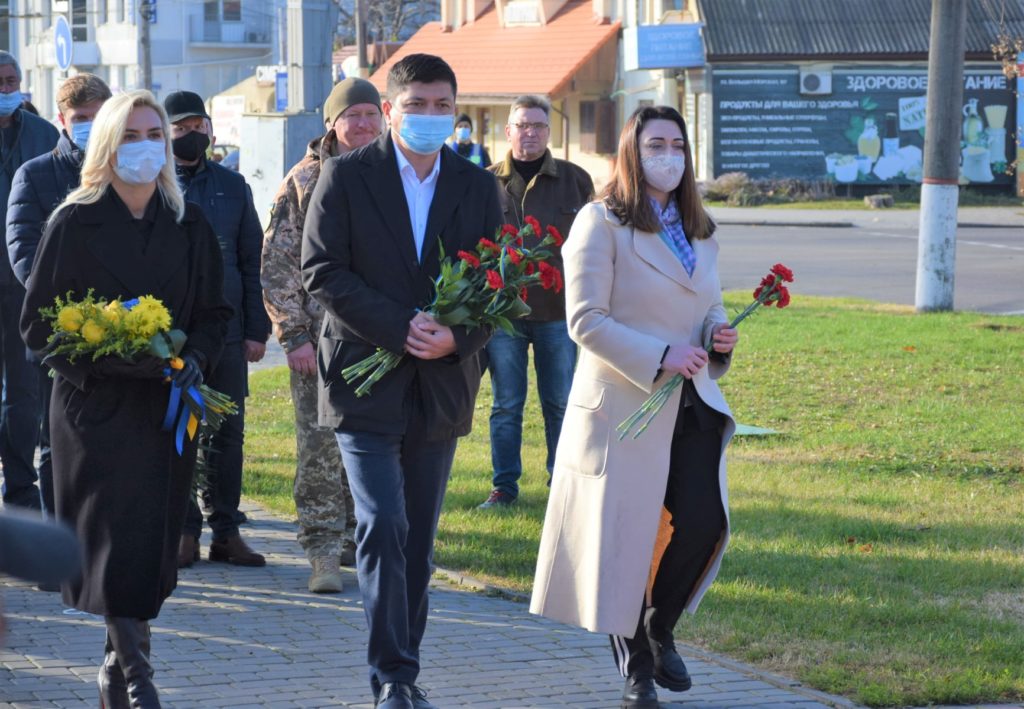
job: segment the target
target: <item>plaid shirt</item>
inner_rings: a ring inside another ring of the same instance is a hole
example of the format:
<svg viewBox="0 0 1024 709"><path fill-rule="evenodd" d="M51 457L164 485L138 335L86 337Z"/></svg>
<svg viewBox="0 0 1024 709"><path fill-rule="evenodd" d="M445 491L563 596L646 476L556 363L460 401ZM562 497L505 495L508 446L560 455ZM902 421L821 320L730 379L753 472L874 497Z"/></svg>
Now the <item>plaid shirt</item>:
<svg viewBox="0 0 1024 709"><path fill-rule="evenodd" d="M651 199L652 205L662 225L662 237L674 252L690 276L692 276L696 263L696 256L685 234L682 222L675 202L670 199L663 211L655 200Z"/></svg>

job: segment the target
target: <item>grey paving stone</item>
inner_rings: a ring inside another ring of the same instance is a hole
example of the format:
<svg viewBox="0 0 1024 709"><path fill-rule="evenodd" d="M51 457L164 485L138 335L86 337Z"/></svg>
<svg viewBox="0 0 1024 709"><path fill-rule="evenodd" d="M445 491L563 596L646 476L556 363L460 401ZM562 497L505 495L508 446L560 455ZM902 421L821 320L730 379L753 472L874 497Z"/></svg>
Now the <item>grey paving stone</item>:
<svg viewBox="0 0 1024 709"><path fill-rule="evenodd" d="M365 664L367 627L354 575L347 571L342 595L315 595L305 590L309 568L295 539L295 523L279 520L254 507L245 506L252 523L243 529L248 542L268 558L267 568L245 569L202 561L181 573L178 588L153 625L153 662L164 707L190 709L322 707L373 708ZM528 615L526 605L438 583L430 591L431 612L422 653L421 682L432 700L444 709L556 709L617 709L623 683L612 662L607 638ZM103 646L103 620L86 614L65 613L57 595L38 592L29 585L0 578L9 631L0 655L0 709L23 707L47 709L95 705L95 677ZM680 644L679 649L694 676L694 690L682 695L661 690L663 708L692 709L729 706L824 707L822 695L784 686L786 681L732 661L715 658ZM850 703L836 697L836 706Z"/></svg>

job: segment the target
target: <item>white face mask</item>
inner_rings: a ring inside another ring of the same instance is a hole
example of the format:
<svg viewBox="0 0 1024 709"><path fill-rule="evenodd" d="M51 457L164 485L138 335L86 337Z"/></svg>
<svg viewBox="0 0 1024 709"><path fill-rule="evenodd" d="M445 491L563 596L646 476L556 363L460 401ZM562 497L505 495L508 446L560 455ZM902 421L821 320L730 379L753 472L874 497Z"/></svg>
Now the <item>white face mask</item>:
<svg viewBox="0 0 1024 709"><path fill-rule="evenodd" d="M641 157L641 162L645 181L654 188L663 192L672 192L680 183L685 171L685 157L681 155L656 155Z"/></svg>
<svg viewBox="0 0 1024 709"><path fill-rule="evenodd" d="M164 141L143 140L135 142L121 144L117 150L117 161L114 171L125 182L135 184L145 184L154 181L166 162L166 145Z"/></svg>

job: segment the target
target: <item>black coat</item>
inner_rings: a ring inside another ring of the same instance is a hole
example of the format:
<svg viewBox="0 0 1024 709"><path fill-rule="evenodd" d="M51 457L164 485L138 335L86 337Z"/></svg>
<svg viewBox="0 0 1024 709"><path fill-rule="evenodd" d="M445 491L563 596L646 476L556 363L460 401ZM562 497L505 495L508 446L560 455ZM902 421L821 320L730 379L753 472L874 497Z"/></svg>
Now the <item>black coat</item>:
<svg viewBox="0 0 1024 709"><path fill-rule="evenodd" d="M160 431L170 389L162 379L100 378L90 358L78 358L73 364L62 358L48 359L55 372L50 418L56 514L74 529L83 547L83 578L62 588L65 603L98 615L154 618L177 583L176 555L197 453L193 442L180 457L174 449L172 433ZM62 209L46 229L34 263L21 321L22 334L30 349L42 354L51 328L38 314L39 308L52 305L55 296L70 292L81 299L91 287L99 299L130 298L149 294L160 298L172 313L173 325L188 334L187 347L201 352L211 369L220 353L231 308L223 299L222 261L216 238L197 207L189 204L181 225L174 222L174 215L156 194L154 225L145 250L127 208L110 189L99 202Z"/></svg>
<svg viewBox="0 0 1024 709"><path fill-rule="evenodd" d="M457 250L472 250L480 238L493 238L502 220L496 182L490 174L461 158L445 146L441 151L440 170L427 222L422 262L418 262L406 200L390 133L385 133L379 140L355 151L326 161L309 204L304 229L301 261L304 287L327 310L318 349L320 382L319 418L322 425L349 430L403 434L412 420L428 439L444 439L468 434L481 375L477 351L486 343L490 332L453 327L457 352L439 360L421 360L410 356L374 386L370 394L357 399L353 386L344 383L339 370L372 354L378 346L401 354L415 309L426 307L434 297L433 281L440 271L439 236L447 256L454 259Z"/></svg>
<svg viewBox="0 0 1024 709"><path fill-rule="evenodd" d="M186 200L197 204L212 227L221 246L225 275L224 294L236 311L229 325L226 342L235 344L243 339L265 343L271 331L271 324L263 303L260 276L263 231L253 203L251 191L242 175L211 161L203 161L197 172L190 177L184 168L179 167L178 174Z"/></svg>
<svg viewBox="0 0 1024 709"><path fill-rule="evenodd" d="M6 224L8 203L15 175L20 167L27 161L51 151L58 142L59 133L55 127L45 120L20 108L13 114L14 124L14 138L12 142L13 148L0 151L0 224ZM9 286L14 280L9 259L3 257L0 261L0 286Z"/></svg>
<svg viewBox="0 0 1024 709"><path fill-rule="evenodd" d="M84 154L63 131L56 147L50 152L32 159L22 165L15 174L8 202L6 229L6 242L9 260L16 278L22 285L26 284L45 223L53 211L62 202L69 192L78 187Z"/></svg>

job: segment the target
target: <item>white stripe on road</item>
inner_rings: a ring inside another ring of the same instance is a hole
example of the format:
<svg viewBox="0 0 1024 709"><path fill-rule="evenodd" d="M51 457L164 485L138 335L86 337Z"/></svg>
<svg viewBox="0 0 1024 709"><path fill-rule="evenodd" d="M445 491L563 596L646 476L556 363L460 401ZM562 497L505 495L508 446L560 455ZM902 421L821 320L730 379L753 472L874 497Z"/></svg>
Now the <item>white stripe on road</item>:
<svg viewBox="0 0 1024 709"><path fill-rule="evenodd" d="M1024 252L1024 246L1013 246L1001 244L997 244L957 238L956 244L980 246L991 248ZM889 232L882 232L865 230L863 233L882 237L904 239L908 239L917 241L919 237L917 234L900 234Z"/></svg>

